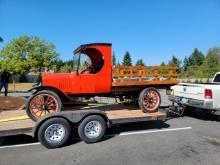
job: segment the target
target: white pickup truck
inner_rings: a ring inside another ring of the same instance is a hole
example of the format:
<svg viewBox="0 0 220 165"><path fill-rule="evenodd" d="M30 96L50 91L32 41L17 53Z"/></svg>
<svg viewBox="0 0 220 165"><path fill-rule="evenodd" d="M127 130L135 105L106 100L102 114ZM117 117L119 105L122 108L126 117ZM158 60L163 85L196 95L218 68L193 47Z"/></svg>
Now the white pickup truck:
<svg viewBox="0 0 220 165"><path fill-rule="evenodd" d="M212 80L212 83L201 84L187 83L180 83L171 87L171 95L168 96L168 98L171 102L176 103L181 107L194 107L201 108L208 111L217 114L215 115L220 115L220 72L217 72Z"/></svg>

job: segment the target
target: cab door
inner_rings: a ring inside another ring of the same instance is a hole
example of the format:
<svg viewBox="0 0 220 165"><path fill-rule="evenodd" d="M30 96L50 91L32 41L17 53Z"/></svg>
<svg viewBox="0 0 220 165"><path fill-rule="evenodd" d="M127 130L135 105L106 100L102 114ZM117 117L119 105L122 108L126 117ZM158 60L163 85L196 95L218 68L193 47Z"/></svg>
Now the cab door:
<svg viewBox="0 0 220 165"><path fill-rule="evenodd" d="M83 54L80 54L80 60L79 58L80 64L79 62L78 74L80 83L80 94L94 94L95 92L95 79L96 75L92 73L91 72L90 68L92 67L92 62L90 58L90 57L85 54L81 53Z"/></svg>
<svg viewBox="0 0 220 165"><path fill-rule="evenodd" d="M79 93L86 94L94 94L95 92L95 83L96 85L95 79L96 75L94 74L84 73L86 74L82 74L78 75L80 76L80 90L81 92Z"/></svg>

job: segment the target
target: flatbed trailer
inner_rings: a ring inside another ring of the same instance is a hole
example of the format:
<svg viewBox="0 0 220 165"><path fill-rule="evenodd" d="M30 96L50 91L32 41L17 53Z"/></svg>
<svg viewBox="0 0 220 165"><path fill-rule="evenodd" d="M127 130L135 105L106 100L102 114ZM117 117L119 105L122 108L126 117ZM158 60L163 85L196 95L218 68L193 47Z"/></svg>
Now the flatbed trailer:
<svg viewBox="0 0 220 165"><path fill-rule="evenodd" d="M85 141L87 143L94 143L100 141L104 135L107 128L117 124L137 122L145 121L160 120L165 121L166 114L161 112L148 113L144 113L140 110L130 110L126 109L122 110L107 110L105 111L93 109L87 110L64 111L50 114L38 120L33 130L33 136L38 138L42 145L48 148L56 148L64 146L67 142L71 135L74 131L73 130L77 129L78 134L81 140Z"/></svg>
<svg viewBox="0 0 220 165"><path fill-rule="evenodd" d="M61 111L61 112L52 113L40 119L35 123L30 119L9 121L5 122L0 122L0 137L16 135L25 134L30 134L37 138L45 147L49 148L53 148L62 147L68 140L72 131L77 129L80 138L87 143L93 143L99 141L104 135L106 129L114 125L136 122L156 120L160 120L164 121L166 117L166 114L161 112L148 113L144 113L139 109L126 109L112 110L99 110L95 109L81 110Z"/></svg>

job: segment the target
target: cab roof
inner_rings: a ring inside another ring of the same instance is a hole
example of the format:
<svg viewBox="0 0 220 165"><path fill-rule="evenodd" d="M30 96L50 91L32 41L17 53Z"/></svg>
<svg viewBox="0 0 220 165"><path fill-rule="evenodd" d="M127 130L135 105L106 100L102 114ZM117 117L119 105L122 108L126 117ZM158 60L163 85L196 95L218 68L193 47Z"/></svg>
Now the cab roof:
<svg viewBox="0 0 220 165"><path fill-rule="evenodd" d="M81 45L77 48L74 50L74 54L78 53L79 52L89 46L112 46L112 44L110 43L88 43L90 44L85 44Z"/></svg>

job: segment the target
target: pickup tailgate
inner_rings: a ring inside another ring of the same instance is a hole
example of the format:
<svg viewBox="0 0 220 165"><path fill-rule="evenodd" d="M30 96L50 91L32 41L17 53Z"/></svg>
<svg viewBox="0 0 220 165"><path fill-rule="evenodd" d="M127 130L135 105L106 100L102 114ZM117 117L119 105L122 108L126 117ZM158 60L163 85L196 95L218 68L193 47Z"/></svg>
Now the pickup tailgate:
<svg viewBox="0 0 220 165"><path fill-rule="evenodd" d="M204 95L205 85L201 84L197 84L185 83L181 83L179 84L171 87L171 88L173 91L173 95L181 97L190 98L199 100L203 100L204 99Z"/></svg>

